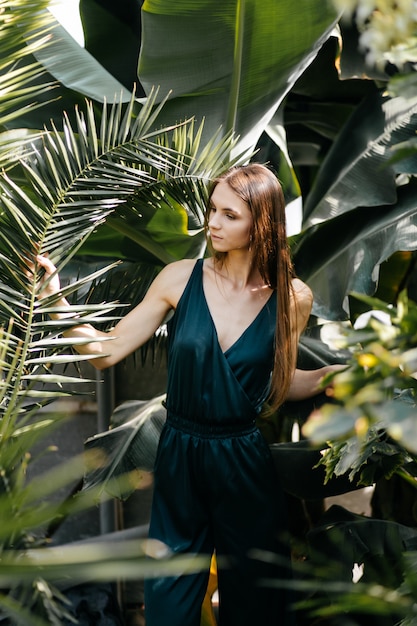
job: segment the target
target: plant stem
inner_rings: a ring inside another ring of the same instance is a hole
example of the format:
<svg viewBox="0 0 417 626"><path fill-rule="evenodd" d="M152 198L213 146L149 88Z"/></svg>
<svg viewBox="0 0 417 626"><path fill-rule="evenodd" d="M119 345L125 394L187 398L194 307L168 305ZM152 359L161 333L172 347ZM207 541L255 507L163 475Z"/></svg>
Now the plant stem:
<svg viewBox="0 0 417 626"><path fill-rule="evenodd" d="M236 25L235 32L236 32L234 49L233 68L231 80L230 93L226 124L226 134L234 131L236 123L237 109L239 97L242 67L242 57L245 26L245 0L237 0L236 17Z"/></svg>

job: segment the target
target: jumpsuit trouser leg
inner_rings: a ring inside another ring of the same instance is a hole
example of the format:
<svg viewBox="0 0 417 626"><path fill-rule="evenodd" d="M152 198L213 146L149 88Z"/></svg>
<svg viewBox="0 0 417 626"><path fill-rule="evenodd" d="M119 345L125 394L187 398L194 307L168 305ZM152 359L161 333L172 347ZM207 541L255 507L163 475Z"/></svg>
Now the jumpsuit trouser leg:
<svg viewBox="0 0 417 626"><path fill-rule="evenodd" d="M201 608L208 582L210 558L215 549L219 564L218 576L220 605L219 612L219 626L286 626L292 624L286 592L262 585L262 579L289 578L289 567L265 562L258 551L268 551L289 565L288 547L283 548L282 539L286 524L281 491L277 482L268 446L259 431L253 427L247 432L224 436L204 436L179 430L167 424L162 435L155 468L155 487L150 536L163 542L176 554L207 554L207 570L201 573L149 579L145 582L145 613L147 626L200 626Z"/></svg>

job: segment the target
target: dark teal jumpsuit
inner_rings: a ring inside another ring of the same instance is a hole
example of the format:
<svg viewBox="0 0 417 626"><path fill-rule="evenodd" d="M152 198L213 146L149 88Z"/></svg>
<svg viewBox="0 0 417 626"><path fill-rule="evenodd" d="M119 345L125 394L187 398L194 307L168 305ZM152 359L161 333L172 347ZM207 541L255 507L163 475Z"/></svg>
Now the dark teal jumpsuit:
<svg viewBox="0 0 417 626"><path fill-rule="evenodd" d="M255 419L267 393L273 359L276 300L274 293L253 322L226 352L222 353L203 289L203 260L198 260L169 325L169 347L167 401L167 421L161 436L155 466L154 496L149 537L161 540L175 553L211 554L215 551L220 563L225 556L226 567L218 567L219 601L219 625L224 626L281 626L293 624L288 593L285 589L264 585L265 580L290 580L289 552L286 534L286 517L282 491L273 466L268 445L255 425ZM145 613L147 626L199 626L202 604L208 581L208 571L199 574L150 579L145 582ZM273 555L269 563L258 557L257 549Z"/></svg>

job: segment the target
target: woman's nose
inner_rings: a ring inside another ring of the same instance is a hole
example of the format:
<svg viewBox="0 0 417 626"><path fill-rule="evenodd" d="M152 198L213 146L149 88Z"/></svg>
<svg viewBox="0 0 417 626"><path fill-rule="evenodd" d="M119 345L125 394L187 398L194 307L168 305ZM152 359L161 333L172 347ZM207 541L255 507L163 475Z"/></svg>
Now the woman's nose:
<svg viewBox="0 0 417 626"><path fill-rule="evenodd" d="M215 215L211 216L208 223L209 229L215 229L219 228L219 225Z"/></svg>

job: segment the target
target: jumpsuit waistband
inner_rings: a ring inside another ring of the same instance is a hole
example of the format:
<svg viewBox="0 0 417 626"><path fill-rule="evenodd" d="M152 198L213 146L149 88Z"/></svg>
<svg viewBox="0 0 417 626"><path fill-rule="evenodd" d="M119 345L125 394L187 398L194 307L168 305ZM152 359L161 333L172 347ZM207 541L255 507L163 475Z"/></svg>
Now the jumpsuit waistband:
<svg viewBox="0 0 417 626"><path fill-rule="evenodd" d="M218 438L234 436L239 436L252 433L257 429L256 424L254 419L246 421L209 422L195 421L170 413L169 412L166 423L171 426L188 434L195 435L202 437Z"/></svg>

